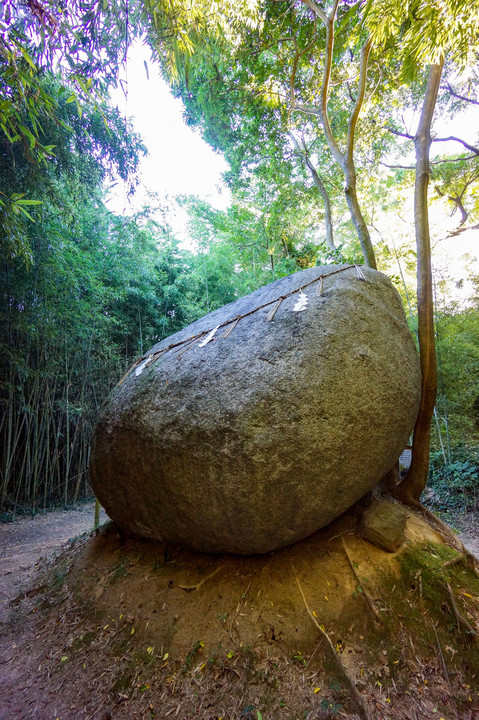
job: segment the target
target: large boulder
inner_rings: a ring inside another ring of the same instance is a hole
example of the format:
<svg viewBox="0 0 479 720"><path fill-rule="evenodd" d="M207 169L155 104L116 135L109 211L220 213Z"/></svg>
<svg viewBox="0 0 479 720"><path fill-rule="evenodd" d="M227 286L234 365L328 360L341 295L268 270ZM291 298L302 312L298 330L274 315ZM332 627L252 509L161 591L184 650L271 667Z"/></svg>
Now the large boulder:
<svg viewBox="0 0 479 720"><path fill-rule="evenodd" d="M197 551L248 554L267 552L302 539L330 522L370 491L396 462L407 441L416 419L420 396L420 369L416 349L397 293L388 278L377 271L346 266L328 266L308 269L277 281L206 316L154 346L125 377L111 395L97 426L92 446L90 470L93 489L109 515L122 527L144 537L165 540Z"/></svg>

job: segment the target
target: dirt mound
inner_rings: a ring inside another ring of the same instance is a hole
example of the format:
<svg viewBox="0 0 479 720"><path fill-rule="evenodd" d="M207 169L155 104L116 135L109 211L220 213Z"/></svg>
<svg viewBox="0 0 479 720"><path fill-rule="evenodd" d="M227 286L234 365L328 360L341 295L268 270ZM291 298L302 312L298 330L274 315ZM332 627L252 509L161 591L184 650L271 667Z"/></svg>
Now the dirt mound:
<svg viewBox="0 0 479 720"><path fill-rule="evenodd" d="M414 512L408 516L407 542L398 553L387 553L364 541L357 532L358 507L322 531L291 547L260 557L205 556L159 544L127 537L110 524L96 536L82 538L59 555L37 578L37 585L20 597L0 638L0 718L127 720L134 718L199 718L203 720L297 720L336 717L382 719L478 718L479 647L476 634L479 617L479 581L454 549L443 543L439 535Z"/></svg>

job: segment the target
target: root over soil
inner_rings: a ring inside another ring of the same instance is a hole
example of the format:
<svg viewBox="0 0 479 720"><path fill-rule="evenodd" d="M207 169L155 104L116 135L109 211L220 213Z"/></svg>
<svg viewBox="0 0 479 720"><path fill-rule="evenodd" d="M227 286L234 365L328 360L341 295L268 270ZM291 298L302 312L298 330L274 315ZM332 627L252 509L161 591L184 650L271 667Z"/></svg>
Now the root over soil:
<svg viewBox="0 0 479 720"><path fill-rule="evenodd" d="M91 537L82 537L41 570L33 585L18 598L0 638L0 719L121 720L139 718L221 720L316 720L327 718L479 720L479 580L453 548L448 547L425 520L412 510L408 518L407 541L397 553L387 553L363 540L357 531L357 513L354 509L324 530L291 547L265 556L241 557L199 555L168 546L127 537L110 524Z"/></svg>

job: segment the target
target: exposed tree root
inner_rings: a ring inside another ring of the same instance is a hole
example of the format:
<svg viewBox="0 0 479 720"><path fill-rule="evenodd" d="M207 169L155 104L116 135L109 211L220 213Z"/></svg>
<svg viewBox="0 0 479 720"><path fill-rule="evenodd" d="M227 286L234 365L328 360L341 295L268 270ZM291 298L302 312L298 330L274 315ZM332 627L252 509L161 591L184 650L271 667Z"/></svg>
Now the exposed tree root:
<svg viewBox="0 0 479 720"><path fill-rule="evenodd" d="M188 592L192 591L197 590L205 583L214 576L221 570L223 569L223 566L220 566L211 573L206 577L196 584L192 585L178 585L178 587Z"/></svg>
<svg viewBox="0 0 479 720"><path fill-rule="evenodd" d="M449 595L454 614L455 615L458 627L460 630L461 625L465 627L467 631L477 637L477 632L471 625L468 621L461 613L459 609L452 589L449 583L446 585Z"/></svg>
<svg viewBox="0 0 479 720"><path fill-rule="evenodd" d="M343 548L354 576L359 585L363 597L375 620L381 621L381 617L372 599L367 590L364 586L358 573L354 565L350 556L343 535L342 540Z"/></svg>
<svg viewBox="0 0 479 720"><path fill-rule="evenodd" d="M446 562L443 566L444 568L451 567L452 567L462 562L467 559L462 555L460 555Z"/></svg>
<svg viewBox="0 0 479 720"><path fill-rule="evenodd" d="M340 672L347 680L351 690L352 694L360 712L361 717L365 720L372 720L372 719L364 699L358 690L352 677L336 651L330 638L326 631L321 626L317 621L312 612L307 602L301 585L298 578L295 573L295 579L299 588L305 607L311 619L319 633L325 640L331 655Z"/></svg>

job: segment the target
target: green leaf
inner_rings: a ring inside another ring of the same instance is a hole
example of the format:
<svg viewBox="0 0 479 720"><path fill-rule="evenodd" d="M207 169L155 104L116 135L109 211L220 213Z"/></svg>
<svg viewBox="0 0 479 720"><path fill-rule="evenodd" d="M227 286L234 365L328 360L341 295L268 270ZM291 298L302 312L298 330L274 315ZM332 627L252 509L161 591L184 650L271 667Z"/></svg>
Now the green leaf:
<svg viewBox="0 0 479 720"><path fill-rule="evenodd" d="M28 128L27 128L23 125L19 125L19 128L28 139L29 137L30 143L30 147L31 149L36 146L35 145L37 142L37 140Z"/></svg>
<svg viewBox="0 0 479 720"><path fill-rule="evenodd" d="M22 207L20 206L18 206L17 212L19 211L29 218L32 222L35 222L34 218L30 215L30 213Z"/></svg>
<svg viewBox="0 0 479 720"><path fill-rule="evenodd" d="M342 19L336 30L336 34L341 33L343 29L347 26L351 18L357 16L359 9L362 3L361 0L354 4L348 11Z"/></svg>

